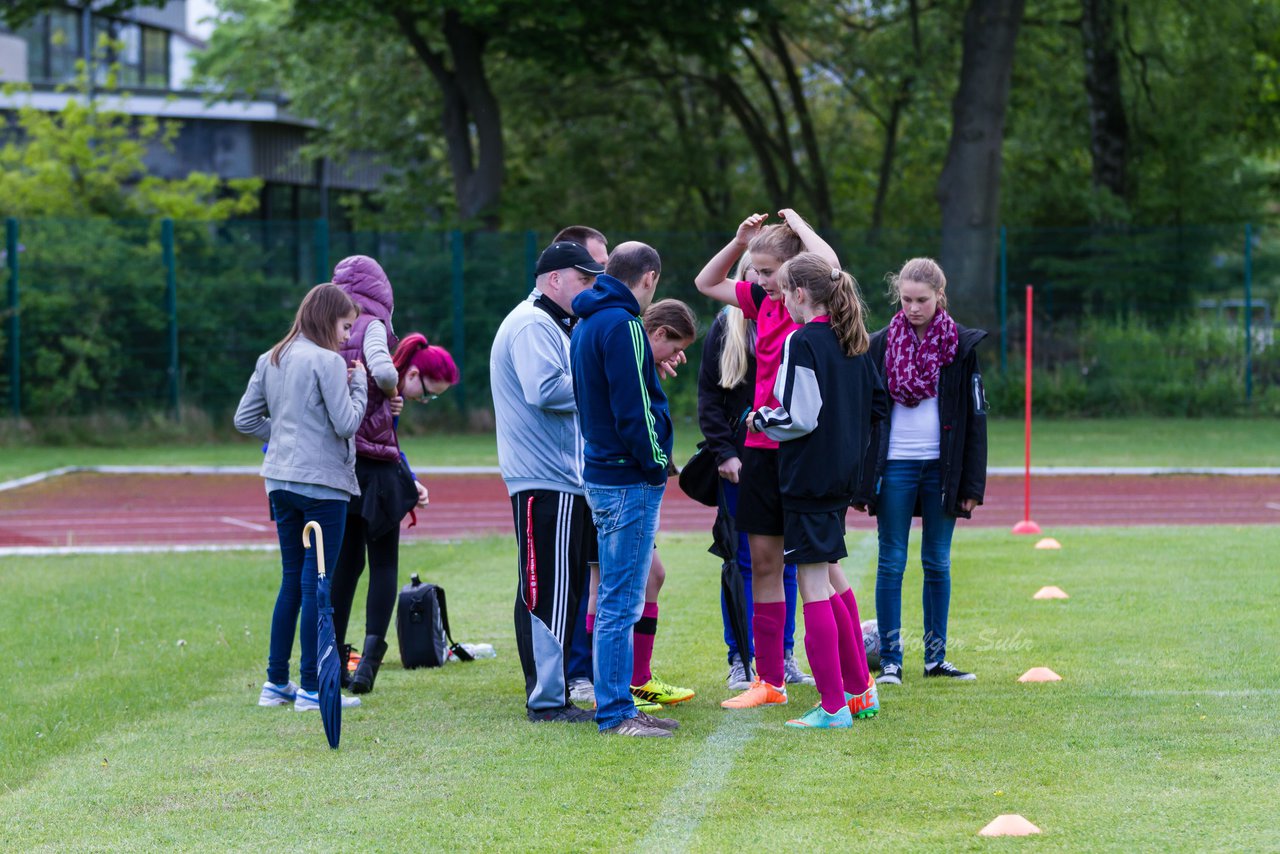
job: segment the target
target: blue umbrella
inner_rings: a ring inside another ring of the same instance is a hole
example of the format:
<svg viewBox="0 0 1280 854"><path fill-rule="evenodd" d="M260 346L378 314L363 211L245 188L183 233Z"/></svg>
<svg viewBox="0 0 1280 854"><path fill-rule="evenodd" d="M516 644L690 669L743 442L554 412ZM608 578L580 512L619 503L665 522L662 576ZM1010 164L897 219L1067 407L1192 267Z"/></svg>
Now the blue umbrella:
<svg viewBox="0 0 1280 854"><path fill-rule="evenodd" d="M333 610L330 598L330 583L325 571L325 562L322 529L318 522L309 521L303 529L303 543L305 548L312 548L313 530L317 557L317 582L316 593L318 618L317 641L317 664L319 709L326 736L331 748L336 749L339 743L341 726L340 657L337 647L333 622Z"/></svg>

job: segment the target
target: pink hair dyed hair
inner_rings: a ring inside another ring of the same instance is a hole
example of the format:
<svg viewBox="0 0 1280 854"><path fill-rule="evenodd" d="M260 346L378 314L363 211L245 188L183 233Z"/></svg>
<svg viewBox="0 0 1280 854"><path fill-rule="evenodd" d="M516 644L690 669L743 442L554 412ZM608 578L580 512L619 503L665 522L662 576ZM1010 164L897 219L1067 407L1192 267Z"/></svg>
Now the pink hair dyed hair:
<svg viewBox="0 0 1280 854"><path fill-rule="evenodd" d="M437 345L430 345L426 337L419 333L411 333L401 340L392 358L402 383L409 368L416 368L422 376L431 381L442 381L454 385L460 381L460 373L452 356L445 348Z"/></svg>

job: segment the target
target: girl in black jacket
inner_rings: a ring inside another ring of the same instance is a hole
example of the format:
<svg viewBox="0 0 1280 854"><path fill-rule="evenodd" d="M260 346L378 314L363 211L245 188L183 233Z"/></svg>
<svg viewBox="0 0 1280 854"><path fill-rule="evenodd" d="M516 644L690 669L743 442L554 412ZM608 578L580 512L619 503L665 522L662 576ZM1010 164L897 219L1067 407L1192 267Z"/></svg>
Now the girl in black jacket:
<svg viewBox="0 0 1280 854"><path fill-rule="evenodd" d="M865 480L854 506L878 517L879 552L876 597L882 669L876 681L881 684L902 684L901 593L912 516L922 518L921 560L924 578L924 676L971 680L977 678L945 660L950 589L950 547L957 516L969 518L974 507L983 502L986 466L986 404L975 347L987 333L958 326L946 311L945 275L933 259L917 258L908 261L891 281L891 296L901 307L888 326L871 337L870 353L883 373L891 400L890 416L869 448L875 462L863 471L874 471L874 483Z"/></svg>
<svg viewBox="0 0 1280 854"><path fill-rule="evenodd" d="M856 492L873 424L883 417L885 406L883 388L876 365L866 353L869 343L854 279L815 253L803 253L787 261L779 272L787 311L802 327L787 338L774 393L779 406L761 408L748 416L748 429L761 432L779 443L778 458L784 533L784 554L796 562L805 620L805 647L821 699L820 704L786 725L804 728L844 728L852 725L852 717L870 717L880 711L876 688L869 679L853 593L837 562L846 556L844 519Z"/></svg>
<svg viewBox="0 0 1280 854"><path fill-rule="evenodd" d="M755 380L755 325L736 306L726 306L715 318L705 339L698 381L698 418L706 443L706 451L714 455L718 466L721 514L728 513L728 520L717 519L718 527L726 524L736 537L734 554L719 555L726 560L735 560L742 577L746 625L750 627L752 616L752 567L747 534L736 530L731 521L736 511L743 444L746 432L744 416L751 407ZM796 614L799 599L795 563L784 563L783 582L786 610L784 629L784 673L787 684L813 684L813 678L802 670L794 654ZM728 662L727 688L736 691L746 691L751 685L754 648L739 650L728 610L736 605L726 600L722 590L721 603ZM756 274L749 264L749 255L744 255L736 276L737 280L749 280Z"/></svg>

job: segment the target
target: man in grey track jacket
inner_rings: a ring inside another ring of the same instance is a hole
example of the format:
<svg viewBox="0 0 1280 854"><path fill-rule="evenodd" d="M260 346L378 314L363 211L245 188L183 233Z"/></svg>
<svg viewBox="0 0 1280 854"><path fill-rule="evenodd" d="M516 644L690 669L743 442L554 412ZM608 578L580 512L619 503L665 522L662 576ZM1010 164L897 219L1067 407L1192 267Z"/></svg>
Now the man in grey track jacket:
<svg viewBox="0 0 1280 854"><path fill-rule="evenodd" d="M587 569L587 548L593 522L583 494L582 447L569 359L569 338L575 320L570 310L573 298L590 287L603 268L581 244L561 240L544 249L537 263L535 290L504 319L491 348L490 379L496 418L499 466L511 498L517 545L519 582L514 613L518 651L525 677L527 715L530 721L590 722L593 714L569 703L564 654L572 636Z"/></svg>

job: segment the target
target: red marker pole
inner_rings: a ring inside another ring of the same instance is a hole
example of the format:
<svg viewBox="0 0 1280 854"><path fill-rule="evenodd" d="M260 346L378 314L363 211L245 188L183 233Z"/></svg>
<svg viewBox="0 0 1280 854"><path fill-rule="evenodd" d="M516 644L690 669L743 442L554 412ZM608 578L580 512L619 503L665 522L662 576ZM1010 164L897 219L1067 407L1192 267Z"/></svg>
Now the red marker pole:
<svg viewBox="0 0 1280 854"><path fill-rule="evenodd" d="M1030 479L1031 455L1032 391L1033 294L1033 286L1026 285L1025 373L1025 422L1024 433L1025 437L1024 470L1024 510L1023 519L1012 527L1013 534L1039 534L1041 530L1037 523L1031 520L1030 511L1030 503L1031 483Z"/></svg>

